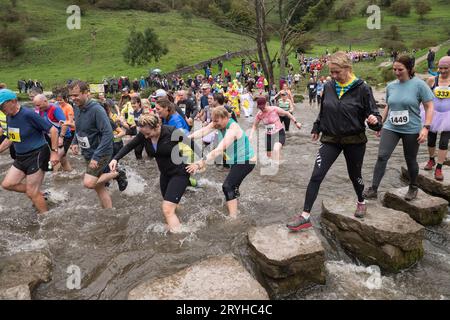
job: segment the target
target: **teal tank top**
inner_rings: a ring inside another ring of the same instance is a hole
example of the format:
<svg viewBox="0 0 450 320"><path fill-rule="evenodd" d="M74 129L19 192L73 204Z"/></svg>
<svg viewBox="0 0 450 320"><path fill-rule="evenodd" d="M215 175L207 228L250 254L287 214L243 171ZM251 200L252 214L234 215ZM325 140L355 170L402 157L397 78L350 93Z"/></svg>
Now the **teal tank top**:
<svg viewBox="0 0 450 320"><path fill-rule="evenodd" d="M289 111L290 109L290 104L288 100L285 102L284 102L281 100L279 100L279 107L285 111Z"/></svg>
<svg viewBox="0 0 450 320"><path fill-rule="evenodd" d="M242 134L241 138L233 142L233 144L228 147L225 152L226 158L226 163L231 165L234 164L243 164L248 163L250 159L254 157L254 151L245 132L241 128ZM237 123L232 119L230 119L227 125L225 130L219 130L219 142L222 141L227 131L233 123Z"/></svg>

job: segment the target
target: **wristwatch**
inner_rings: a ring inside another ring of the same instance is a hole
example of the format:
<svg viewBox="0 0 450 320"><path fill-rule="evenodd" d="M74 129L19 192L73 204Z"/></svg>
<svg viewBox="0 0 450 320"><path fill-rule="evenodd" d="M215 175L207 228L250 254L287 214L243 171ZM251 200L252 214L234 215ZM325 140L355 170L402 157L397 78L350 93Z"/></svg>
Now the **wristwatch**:
<svg viewBox="0 0 450 320"><path fill-rule="evenodd" d="M423 125L423 128L425 128L429 130L430 130L430 127L432 126L428 125Z"/></svg>
<svg viewBox="0 0 450 320"><path fill-rule="evenodd" d="M55 149L51 148L51 151L54 152L58 152L58 148Z"/></svg>

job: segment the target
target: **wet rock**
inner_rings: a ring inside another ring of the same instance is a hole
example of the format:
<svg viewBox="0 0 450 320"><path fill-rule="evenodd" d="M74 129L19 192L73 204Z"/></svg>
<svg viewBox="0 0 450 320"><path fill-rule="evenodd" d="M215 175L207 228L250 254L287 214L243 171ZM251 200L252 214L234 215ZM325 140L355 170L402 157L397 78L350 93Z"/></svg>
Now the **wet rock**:
<svg viewBox="0 0 450 320"><path fill-rule="evenodd" d="M420 168L417 182L418 186L423 190L428 193L432 195L446 199L448 201L450 201L450 169L443 168L444 181L437 181L434 177L434 170L426 171ZM402 177L407 180L409 180L408 171L405 167L401 168L402 173Z"/></svg>
<svg viewBox="0 0 450 320"><path fill-rule="evenodd" d="M414 220L423 225L435 225L440 224L447 213L449 203L444 199L432 196L419 189L418 196L414 201L407 201L403 199L408 190L408 186L403 188L393 189L385 193L383 199L383 206L408 213Z"/></svg>
<svg viewBox="0 0 450 320"><path fill-rule="evenodd" d="M326 200L322 204L322 213L321 217L326 237L330 237L337 240L344 249L364 263L370 265L377 265L386 271L395 272L409 267L422 258L424 252L422 242L424 238L424 228L413 220L406 213L383 207L373 203L368 203L368 211L365 218L359 219L354 217L355 204L353 200L345 199Z"/></svg>
<svg viewBox="0 0 450 320"><path fill-rule="evenodd" d="M171 276L156 280L151 280L142 284L131 290L128 296L128 300L239 300L268 300L267 292L263 288L236 259L229 255L224 256L214 257L203 261L187 268Z"/></svg>
<svg viewBox="0 0 450 320"><path fill-rule="evenodd" d="M41 252L26 252L0 258L0 299L31 299L31 292L41 283L51 281L52 263L48 256Z"/></svg>
<svg viewBox="0 0 450 320"><path fill-rule="evenodd" d="M282 295L286 295L294 293L300 289L315 284L325 284L324 249L313 228L299 232L291 232L283 225L271 225L263 227L255 227L250 229L248 233L248 238L251 256L258 267L261 274L270 293L277 296Z"/></svg>

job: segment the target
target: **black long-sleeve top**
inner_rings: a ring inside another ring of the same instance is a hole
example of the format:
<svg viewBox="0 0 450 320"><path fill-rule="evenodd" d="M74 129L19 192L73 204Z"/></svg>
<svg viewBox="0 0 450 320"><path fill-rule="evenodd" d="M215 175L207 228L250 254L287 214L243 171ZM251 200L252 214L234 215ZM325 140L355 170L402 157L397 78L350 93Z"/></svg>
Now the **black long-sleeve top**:
<svg viewBox="0 0 450 320"><path fill-rule="evenodd" d="M369 128L375 131L381 130L382 126L382 119L372 93L372 88L361 80L357 80L359 81L339 99L336 92L335 85L335 81L328 82L324 87L323 97L321 103L321 109L318 117L312 129L312 133L322 133L323 135L340 138L348 136L357 135L365 132L365 121L369 115L377 116L378 122L375 126L369 125Z"/></svg>
<svg viewBox="0 0 450 320"><path fill-rule="evenodd" d="M115 155L114 159L118 161L124 157L139 145L144 144L146 150L150 151L150 156L155 157L159 169L161 174L169 176L182 175L189 175L186 171L186 167L187 159L186 155L181 156L179 142L182 142L193 149L196 154L200 157L202 156L201 150L192 140L188 138L183 131L171 126L162 125L160 137L158 141L156 150L150 140L146 139L142 133L138 133L137 136L126 145Z"/></svg>

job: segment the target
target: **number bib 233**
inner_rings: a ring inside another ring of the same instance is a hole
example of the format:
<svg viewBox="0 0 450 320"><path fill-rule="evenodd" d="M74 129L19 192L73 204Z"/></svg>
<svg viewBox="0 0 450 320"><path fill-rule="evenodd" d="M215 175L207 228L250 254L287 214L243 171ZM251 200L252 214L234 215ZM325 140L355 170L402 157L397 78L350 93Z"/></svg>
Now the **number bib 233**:
<svg viewBox="0 0 450 320"><path fill-rule="evenodd" d="M389 117L390 122L394 125L398 126L407 124L408 122L409 124L409 114L408 110L403 110L405 111L391 111Z"/></svg>

